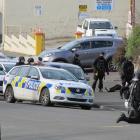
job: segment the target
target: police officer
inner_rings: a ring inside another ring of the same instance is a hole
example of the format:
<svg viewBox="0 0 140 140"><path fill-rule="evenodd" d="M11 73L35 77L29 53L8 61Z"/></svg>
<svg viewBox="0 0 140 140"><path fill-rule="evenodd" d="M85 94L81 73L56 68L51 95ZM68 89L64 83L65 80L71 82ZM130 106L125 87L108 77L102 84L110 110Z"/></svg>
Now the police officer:
<svg viewBox="0 0 140 140"><path fill-rule="evenodd" d="M117 120L116 123L120 123L118 122L123 121L130 123L140 123L140 69L136 74L134 80L133 78L132 85L130 91L131 91L129 99L130 99L130 110L128 110L128 116L126 116L123 112L121 115Z"/></svg>
<svg viewBox="0 0 140 140"><path fill-rule="evenodd" d="M131 82L132 78L133 80L134 72L134 66L132 62L133 58L132 60L132 57L129 58L123 61L125 62L122 63L121 70L122 68L121 73L122 86L125 86L127 82L130 86Z"/></svg>
<svg viewBox="0 0 140 140"><path fill-rule="evenodd" d="M106 71L109 76L109 73L108 64L105 58L104 57L104 53L102 53L98 56L100 57L95 58L97 59L95 60L93 65L94 69L94 79L92 87L95 92L97 82L99 79L99 86L98 84L99 92L102 92L103 86L103 78L105 77L105 73Z"/></svg>
<svg viewBox="0 0 140 140"><path fill-rule="evenodd" d="M17 61L16 66L23 65L25 65L25 58L22 56L20 56L18 62Z"/></svg>
<svg viewBox="0 0 140 140"><path fill-rule="evenodd" d="M27 65L34 65L34 59L32 57L28 59L27 62L28 62Z"/></svg>
<svg viewBox="0 0 140 140"><path fill-rule="evenodd" d="M84 72L86 72L82 65L81 64L79 57L79 54L75 53L74 59L73 60L73 64L80 66L82 68Z"/></svg>
<svg viewBox="0 0 140 140"><path fill-rule="evenodd" d="M133 60L131 56L129 59L124 60L124 62L122 64L121 69L121 73L122 87L120 91L120 95L122 99L124 88L125 90L126 85L129 86L130 85L132 80L134 76L134 66L132 62L132 61Z"/></svg>

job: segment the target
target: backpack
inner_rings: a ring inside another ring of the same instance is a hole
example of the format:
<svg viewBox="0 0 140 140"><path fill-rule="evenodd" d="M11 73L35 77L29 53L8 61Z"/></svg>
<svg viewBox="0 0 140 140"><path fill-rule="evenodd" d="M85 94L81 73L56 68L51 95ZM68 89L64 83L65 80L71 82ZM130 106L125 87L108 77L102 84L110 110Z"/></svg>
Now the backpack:
<svg viewBox="0 0 140 140"><path fill-rule="evenodd" d="M138 81L133 81L132 84L132 86L133 84L132 89L130 89L132 93L131 92L132 96L132 106L136 109L140 111L139 108L140 110L140 80Z"/></svg>
<svg viewBox="0 0 140 140"><path fill-rule="evenodd" d="M99 59L96 65L97 70L101 72L105 72L106 70L105 62L104 59Z"/></svg>
<svg viewBox="0 0 140 140"><path fill-rule="evenodd" d="M140 81L135 81L135 83L133 84L135 84L133 88L132 92L134 99L135 100L139 102L140 102Z"/></svg>

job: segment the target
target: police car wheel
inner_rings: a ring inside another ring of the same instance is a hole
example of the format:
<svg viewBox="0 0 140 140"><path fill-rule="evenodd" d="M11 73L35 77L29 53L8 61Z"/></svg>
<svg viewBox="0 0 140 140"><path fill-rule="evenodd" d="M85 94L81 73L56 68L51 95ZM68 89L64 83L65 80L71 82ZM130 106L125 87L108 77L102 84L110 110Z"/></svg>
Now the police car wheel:
<svg viewBox="0 0 140 140"><path fill-rule="evenodd" d="M41 93L40 96L40 102L43 106L47 106L51 105L50 96L49 90L46 88L44 88Z"/></svg>
<svg viewBox="0 0 140 140"><path fill-rule="evenodd" d="M14 92L12 87L10 86L9 85L6 89L5 94L5 98L6 102L11 103L15 103L16 99L15 101L14 94Z"/></svg>
<svg viewBox="0 0 140 140"><path fill-rule="evenodd" d="M88 106L84 105L86 106L82 105L81 108L82 109L86 110L90 110L92 107L93 106Z"/></svg>

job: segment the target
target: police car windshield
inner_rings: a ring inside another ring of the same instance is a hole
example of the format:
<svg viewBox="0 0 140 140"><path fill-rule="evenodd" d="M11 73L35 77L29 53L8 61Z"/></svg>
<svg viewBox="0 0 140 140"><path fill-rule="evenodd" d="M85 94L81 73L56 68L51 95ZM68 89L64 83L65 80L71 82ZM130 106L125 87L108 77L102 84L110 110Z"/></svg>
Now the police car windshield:
<svg viewBox="0 0 140 140"><path fill-rule="evenodd" d="M76 81L77 83L78 79L77 81L76 77L73 76L73 75L66 71L61 70L51 69L40 68L40 70L42 74L43 77L47 79L62 80L72 81Z"/></svg>

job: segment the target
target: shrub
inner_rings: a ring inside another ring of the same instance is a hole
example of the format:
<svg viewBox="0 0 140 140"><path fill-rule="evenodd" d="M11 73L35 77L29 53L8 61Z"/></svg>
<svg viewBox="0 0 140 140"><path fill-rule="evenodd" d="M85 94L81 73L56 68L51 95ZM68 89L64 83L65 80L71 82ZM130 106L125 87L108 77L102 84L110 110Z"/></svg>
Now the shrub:
<svg viewBox="0 0 140 140"><path fill-rule="evenodd" d="M129 38L128 37L126 52L126 56L128 57L132 56L133 57L138 57L136 56L140 55L140 26L135 26L137 27L134 27L132 32Z"/></svg>
<svg viewBox="0 0 140 140"><path fill-rule="evenodd" d="M116 52L113 58L113 62L118 65L119 65L120 62L125 55L126 52L127 42L125 39L123 43L121 46L120 45Z"/></svg>

